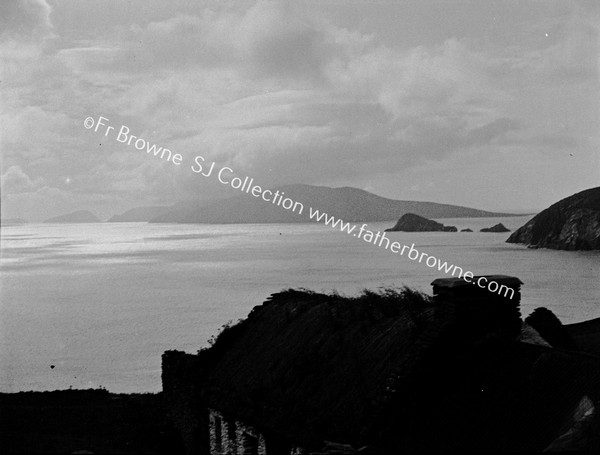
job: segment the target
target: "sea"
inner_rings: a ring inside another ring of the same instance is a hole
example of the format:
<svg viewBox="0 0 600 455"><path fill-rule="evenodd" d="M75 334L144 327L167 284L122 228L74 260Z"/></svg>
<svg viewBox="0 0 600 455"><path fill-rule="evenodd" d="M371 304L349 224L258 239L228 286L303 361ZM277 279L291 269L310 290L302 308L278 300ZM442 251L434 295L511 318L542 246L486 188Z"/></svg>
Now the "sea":
<svg viewBox="0 0 600 455"><path fill-rule="evenodd" d="M0 228L0 392L103 387L114 393L158 392L161 388L161 353L175 349L193 353L206 346L223 325L244 318L253 307L265 301L272 294L292 287L354 295L365 289L407 286L431 294L431 281L446 274L322 224L207 225L128 223L100 223L96 224L30 224ZM600 252L575 252L540 249L505 243L509 233L480 233L479 229L501 222L512 231L525 223L531 216L516 217L443 219L438 221L476 232L388 233L390 239L406 244L476 274L507 274L523 280L521 308L524 317L541 306L551 309L565 324L600 317ZM392 226L394 221L368 224L368 229L375 232Z"/></svg>

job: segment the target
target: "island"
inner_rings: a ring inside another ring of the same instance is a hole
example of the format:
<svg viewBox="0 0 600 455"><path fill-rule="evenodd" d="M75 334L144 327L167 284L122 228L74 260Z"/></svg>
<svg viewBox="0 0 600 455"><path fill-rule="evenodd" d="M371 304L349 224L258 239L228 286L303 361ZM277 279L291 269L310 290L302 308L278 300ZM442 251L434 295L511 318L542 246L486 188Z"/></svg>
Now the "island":
<svg viewBox="0 0 600 455"><path fill-rule="evenodd" d="M1 218L0 221L0 225L6 226L17 225L27 224L28 222L27 220L20 218Z"/></svg>
<svg viewBox="0 0 600 455"><path fill-rule="evenodd" d="M532 248L544 248L564 250L600 250L600 187L595 187L575 194L559 201L541 212L517 230L507 239L507 243L516 243L525 244Z"/></svg>
<svg viewBox="0 0 600 455"><path fill-rule="evenodd" d="M176 204L168 211L150 220L153 223L196 223L219 224L272 223L302 223L317 222L317 218L311 218L309 207L319 212L342 219L346 222L387 221L396 219L407 212L430 218L464 218L513 216L505 213L498 213L472 208L454 205L420 201L398 200L382 197L358 188L348 187L334 188L301 184L297 184L261 190L264 197L256 197L249 193L250 185L241 195L215 201L189 201ZM293 210L284 209L285 203L281 204L282 197L303 205L303 210L296 210L296 203Z"/></svg>
<svg viewBox="0 0 600 455"><path fill-rule="evenodd" d="M123 213L112 216L107 222L147 222L168 212L172 208L161 206L152 206L150 207L135 207Z"/></svg>
<svg viewBox="0 0 600 455"><path fill-rule="evenodd" d="M50 218L44 221L46 223L98 223L103 222L92 213L86 210L80 210L70 213Z"/></svg>
<svg viewBox="0 0 600 455"><path fill-rule="evenodd" d="M482 232L491 232L495 233L510 232L510 229L506 228L502 223L499 223L489 228L483 228L479 231Z"/></svg>
<svg viewBox="0 0 600 455"><path fill-rule="evenodd" d="M469 228L464 228L466 229L462 229L461 232L473 232L473 230Z"/></svg>
<svg viewBox="0 0 600 455"><path fill-rule="evenodd" d="M398 231L407 232L457 232L457 228L454 226L448 226L412 213L405 213L398 221L394 227L384 230L387 232L394 232Z"/></svg>

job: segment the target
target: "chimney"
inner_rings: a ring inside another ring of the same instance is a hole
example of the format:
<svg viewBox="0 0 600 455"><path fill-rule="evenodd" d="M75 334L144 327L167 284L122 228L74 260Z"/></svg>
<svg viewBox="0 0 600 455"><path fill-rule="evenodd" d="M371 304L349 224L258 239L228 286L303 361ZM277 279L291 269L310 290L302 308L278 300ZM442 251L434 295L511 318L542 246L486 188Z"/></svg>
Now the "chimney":
<svg viewBox="0 0 600 455"><path fill-rule="evenodd" d="M440 278L432 281L434 300L441 305L453 304L457 318L469 326L469 330L475 335L482 337L490 335L499 335L513 338L519 335L522 324L520 310L520 287L522 283L519 278L505 275L485 275L473 277L469 283L462 278Z"/></svg>

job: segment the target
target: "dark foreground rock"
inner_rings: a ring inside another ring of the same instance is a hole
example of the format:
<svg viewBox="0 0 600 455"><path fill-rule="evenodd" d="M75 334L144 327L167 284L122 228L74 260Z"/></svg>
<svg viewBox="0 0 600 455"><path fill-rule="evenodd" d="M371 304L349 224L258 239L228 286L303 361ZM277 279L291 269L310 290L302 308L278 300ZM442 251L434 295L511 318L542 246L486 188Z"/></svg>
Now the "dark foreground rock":
<svg viewBox="0 0 600 455"><path fill-rule="evenodd" d="M441 223L423 217L412 213L407 213L401 217L394 227L385 230L388 232L393 232L397 231L408 232L434 232L438 231L443 232L457 232L457 228L454 226L446 226Z"/></svg>
<svg viewBox="0 0 600 455"><path fill-rule="evenodd" d="M600 356L600 318L589 320L564 326L567 330L569 335L574 341L580 350L589 354L597 356Z"/></svg>
<svg viewBox="0 0 600 455"><path fill-rule="evenodd" d="M586 190L564 199L554 204L541 212L512 234L508 239L507 243L522 243L534 248L545 248L565 250L600 250L600 187Z"/></svg>
<svg viewBox="0 0 600 455"><path fill-rule="evenodd" d="M491 232L495 233L510 232L510 229L506 228L502 223L499 223L489 228L483 228L479 231L482 232Z"/></svg>
<svg viewBox="0 0 600 455"><path fill-rule="evenodd" d="M181 445L176 439L170 439L172 432L165 423L162 394L112 394L105 390L69 390L42 392L0 393L0 450L3 454L94 453L148 454L167 453L181 453Z"/></svg>
<svg viewBox="0 0 600 455"><path fill-rule="evenodd" d="M515 291L502 298L457 279L434 280L434 298L408 290L371 292L352 298L293 290L274 295L240 323L225 328L209 347L196 355L170 351L163 355L163 384L166 390L161 394L112 394L105 390L68 390L49 392L0 393L0 453L156 453L173 454L196 453L241 453L290 454L293 445L308 448L306 453L390 455L398 453L522 453L559 452L600 453L600 318L564 326L550 310L539 308L522 323L519 310L520 280L514 277L487 276Z"/></svg>

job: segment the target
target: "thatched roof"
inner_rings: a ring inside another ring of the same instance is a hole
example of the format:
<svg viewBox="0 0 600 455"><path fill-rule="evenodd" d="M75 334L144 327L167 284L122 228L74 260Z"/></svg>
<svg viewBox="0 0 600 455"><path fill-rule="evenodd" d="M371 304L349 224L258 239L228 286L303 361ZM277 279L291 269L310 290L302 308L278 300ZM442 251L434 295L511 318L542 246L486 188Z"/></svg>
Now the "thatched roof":
<svg viewBox="0 0 600 455"><path fill-rule="evenodd" d="M275 428L293 439L310 445L324 439L357 443L381 409L399 376L409 372L415 357L434 337L430 335L437 311L428 297L406 289L401 291L367 292L358 298L347 298L304 291L288 291L272 295L268 301L254 309L246 320L223 331L211 348L200 353L205 373L200 380L202 397L207 404L239 419L263 429Z"/></svg>
<svg viewBox="0 0 600 455"><path fill-rule="evenodd" d="M559 435L572 408L586 395L600 408L600 360L595 356L543 346L525 344L502 332L482 330L488 317L471 318L456 299L432 298L406 289L398 291L367 292L354 298L291 290L272 295L265 303L254 308L247 319L223 330L211 347L194 356L168 351L163 358L163 381L175 417L183 419L182 428L187 429L190 410L215 408L227 417L252 425L267 437L283 438L309 449L319 450L327 440L358 448L366 445L376 454L412 453L417 451L518 450L541 451ZM550 335L558 333L553 316L539 311L531 321ZM586 334L591 330L586 326L578 330Z"/></svg>

